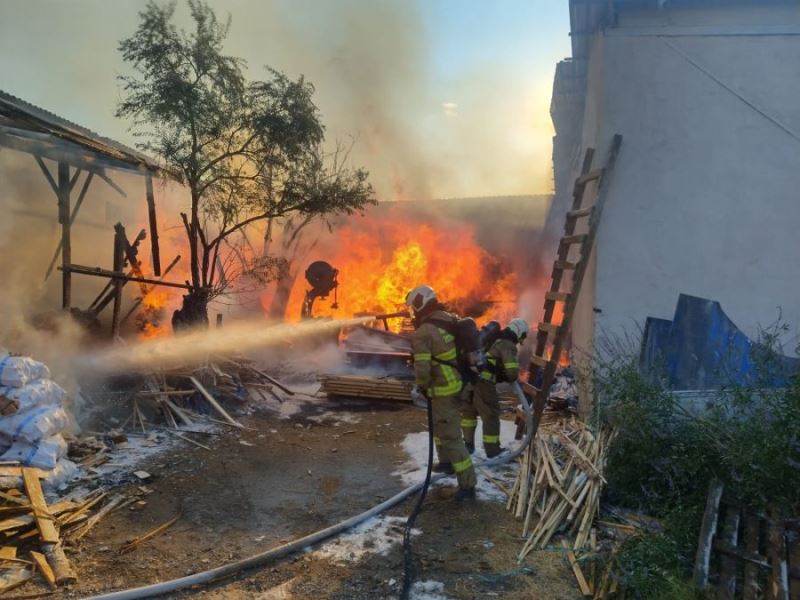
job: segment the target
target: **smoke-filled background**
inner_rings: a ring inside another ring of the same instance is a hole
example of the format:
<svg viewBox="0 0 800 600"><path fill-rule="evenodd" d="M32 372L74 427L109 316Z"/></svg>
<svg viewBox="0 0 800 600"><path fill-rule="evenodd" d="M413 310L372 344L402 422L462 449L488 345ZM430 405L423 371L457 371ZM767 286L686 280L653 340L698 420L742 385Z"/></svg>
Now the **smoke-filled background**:
<svg viewBox="0 0 800 600"><path fill-rule="evenodd" d="M233 20L227 51L247 60L252 78L267 77L262 67L267 64L292 76L305 75L317 88L316 98L331 140L357 138L353 161L368 168L381 200L551 192L551 122L548 114L554 63L568 53L568 4L562 0L461 1L457 0L215 0L210 3L222 17L229 12ZM118 41L134 32L144 0L4 0L0 4L0 88L119 141L134 143L126 125L112 116L120 94L115 76L125 69L117 51ZM182 25L190 25L185 2L178 2L177 16Z"/></svg>
<svg viewBox="0 0 800 600"><path fill-rule="evenodd" d="M547 194L552 190L550 96L554 63L568 53L568 3L558 0L488 2L377 0L214 0L210 2L223 20L229 12L233 22L225 51L247 60L250 78L267 78L266 65L313 82L329 142L353 142L352 163L369 170L380 201L411 200L419 207L431 198ZM126 71L116 45L136 29L144 0L3 0L0 4L0 89L131 146L136 142L126 123L113 116L121 94L116 76ZM80 342L80 329L60 314L60 274L57 270L45 281L44 274L59 241L55 197L31 156L7 150L0 152L0 267L4 288L0 298L0 343L41 358L58 370L59 358ZM387 248L376 269L391 263L392 253L405 248L423 222L442 224L436 251L446 259L451 239L473 240L503 255L500 268L493 257L475 256L502 285L489 287L488 300L496 300L514 270L513 299L530 288L529 273L519 270L519 265L531 266L532 237L511 249L506 242L518 235L520 210L526 210L525 230L533 231L544 217L545 199L528 209L501 202L488 220L485 212L476 220L452 202L438 214L404 209L407 233L396 234L398 248ZM143 179L111 172L128 197L121 197L101 181L94 181L73 229L73 263L110 268L114 222L125 223L131 240L146 223ZM183 281L189 263L178 213L189 203L186 191L174 185L157 191L163 264L182 251L185 257L168 279ZM73 306L87 307L106 282L100 278L73 276ZM180 300L180 291L160 290L150 296L165 325ZM380 234L388 213L372 211L365 221L348 225L351 232ZM342 246L322 228L316 250L327 255ZM177 19L182 26L192 26L185 2L177 3ZM301 288L294 291L295 300L305 287L302 260L294 266ZM268 315L275 284L259 300ZM131 284L125 288L127 308L138 290ZM140 258L148 260L150 243L144 241ZM310 251L306 260L325 258ZM286 314L294 317L297 300Z"/></svg>

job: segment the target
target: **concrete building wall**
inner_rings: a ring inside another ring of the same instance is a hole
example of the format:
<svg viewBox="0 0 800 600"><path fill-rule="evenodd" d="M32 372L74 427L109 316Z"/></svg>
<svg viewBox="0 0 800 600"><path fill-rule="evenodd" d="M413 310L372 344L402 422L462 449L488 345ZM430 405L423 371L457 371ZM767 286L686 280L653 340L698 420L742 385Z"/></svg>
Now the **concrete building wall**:
<svg viewBox="0 0 800 600"><path fill-rule="evenodd" d="M800 7L730 7L720 3L706 9L622 11L615 26L595 34L590 47L581 146L598 148L597 164L604 159L613 134L622 133L624 140L595 247L596 271L590 269L573 330L573 346L590 349L601 334L635 334L647 316L671 318L679 292L718 300L735 323L751 338L778 316L778 308L795 333L800 330L800 45Z"/></svg>

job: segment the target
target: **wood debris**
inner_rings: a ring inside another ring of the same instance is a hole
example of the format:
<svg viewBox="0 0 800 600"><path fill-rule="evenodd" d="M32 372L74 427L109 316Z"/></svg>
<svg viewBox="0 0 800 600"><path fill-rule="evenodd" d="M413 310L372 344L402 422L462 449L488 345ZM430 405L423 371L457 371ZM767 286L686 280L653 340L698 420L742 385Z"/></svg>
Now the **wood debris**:
<svg viewBox="0 0 800 600"><path fill-rule="evenodd" d="M376 378L360 376L324 376L320 378L322 386L321 390L331 399L344 398L356 398L401 401L411 402L411 390L414 382L387 378Z"/></svg>
<svg viewBox="0 0 800 600"><path fill-rule="evenodd" d="M562 533L574 538L570 546L573 551L583 549L589 540L593 522L598 512L600 495L605 481L603 476L608 448L614 437L613 431L603 430L597 436L582 422L574 416L561 413L546 412L537 434L527 452L523 454L519 472L506 506L523 522L523 536L527 539L519 555L520 560L533 550L545 548L556 534Z"/></svg>

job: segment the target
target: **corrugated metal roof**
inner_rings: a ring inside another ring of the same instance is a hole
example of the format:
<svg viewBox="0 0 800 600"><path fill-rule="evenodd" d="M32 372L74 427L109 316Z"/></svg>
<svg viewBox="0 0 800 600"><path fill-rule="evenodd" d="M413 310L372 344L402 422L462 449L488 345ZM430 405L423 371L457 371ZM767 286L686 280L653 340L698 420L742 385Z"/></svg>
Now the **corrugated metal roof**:
<svg viewBox="0 0 800 600"><path fill-rule="evenodd" d="M32 147L37 143L44 144L49 141L58 145L57 150L66 154L89 154L92 159L100 159L105 167L129 170L158 172L164 170L155 160L123 144L99 134L6 92L0 90L0 136L5 136L8 142L18 144L17 148L23 148L26 144Z"/></svg>

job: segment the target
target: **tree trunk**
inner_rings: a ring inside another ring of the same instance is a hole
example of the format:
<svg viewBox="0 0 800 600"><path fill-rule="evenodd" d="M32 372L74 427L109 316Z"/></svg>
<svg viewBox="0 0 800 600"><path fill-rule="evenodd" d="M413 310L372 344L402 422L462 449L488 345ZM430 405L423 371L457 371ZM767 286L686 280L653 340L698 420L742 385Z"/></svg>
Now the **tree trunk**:
<svg viewBox="0 0 800 600"><path fill-rule="evenodd" d="M189 242L191 269L192 285L197 289L203 287L200 273L198 240L199 236L199 197L196 190L193 189L191 201L191 216L189 236Z"/></svg>
<svg viewBox="0 0 800 600"><path fill-rule="evenodd" d="M209 301L209 296L206 288L197 288L192 290L187 294L183 296L183 300L182 307L174 312L171 320L174 333L196 327L209 328L209 323L207 306Z"/></svg>

